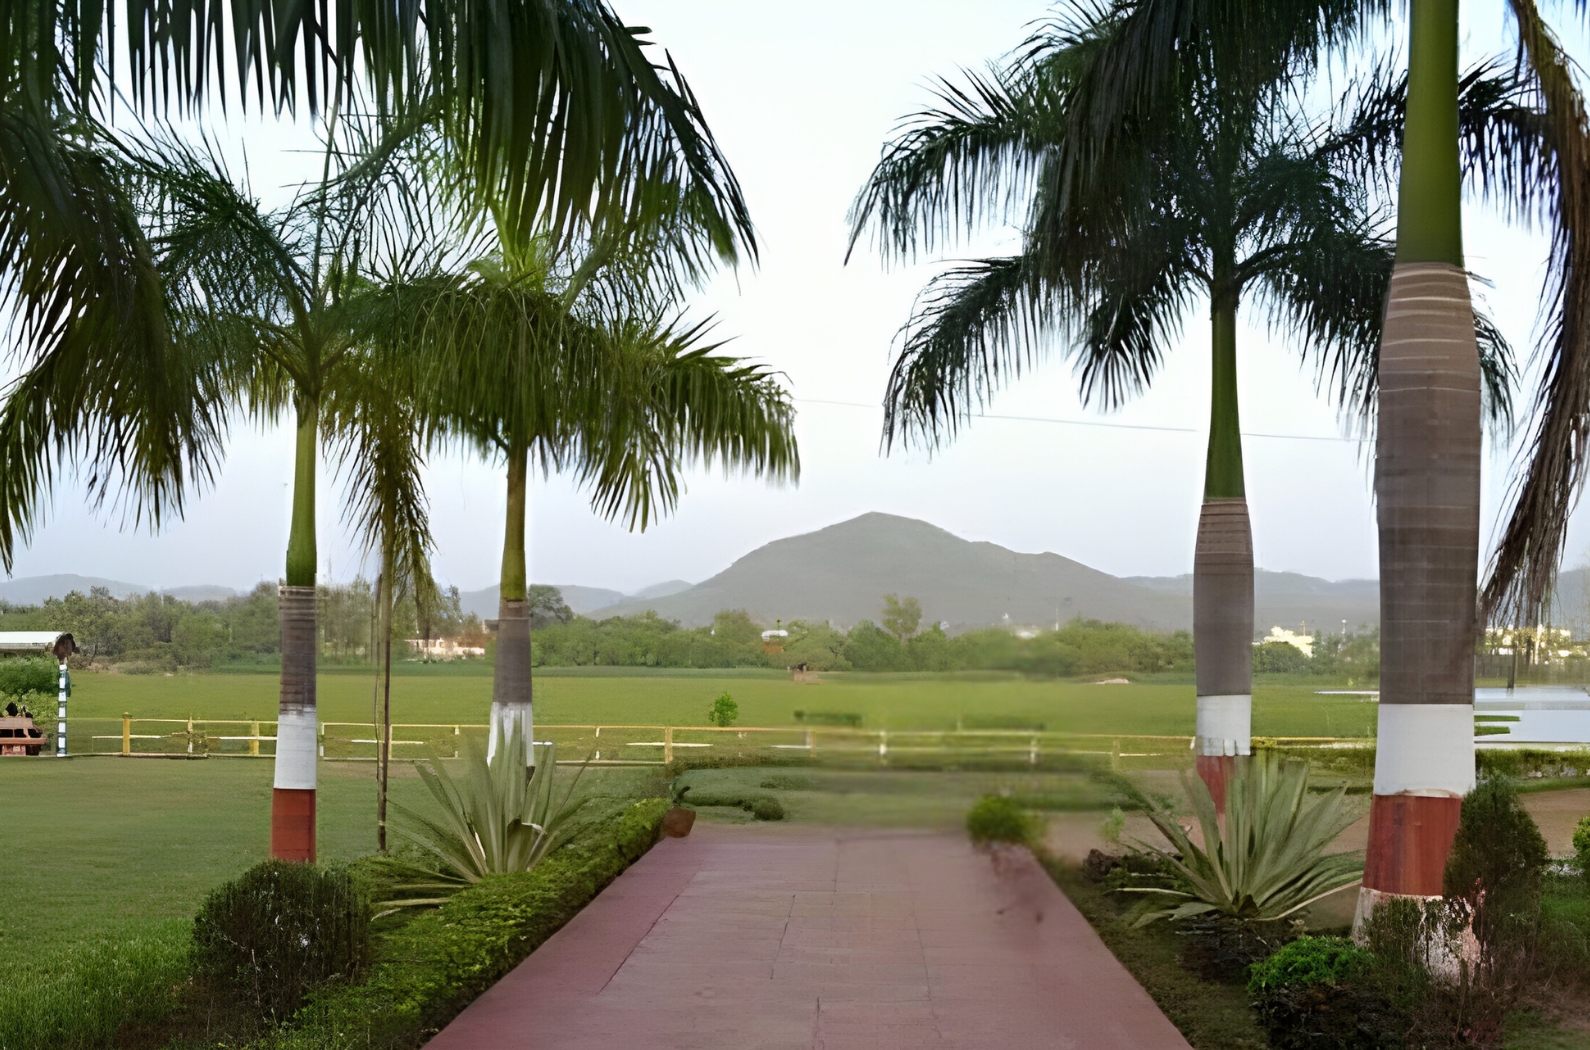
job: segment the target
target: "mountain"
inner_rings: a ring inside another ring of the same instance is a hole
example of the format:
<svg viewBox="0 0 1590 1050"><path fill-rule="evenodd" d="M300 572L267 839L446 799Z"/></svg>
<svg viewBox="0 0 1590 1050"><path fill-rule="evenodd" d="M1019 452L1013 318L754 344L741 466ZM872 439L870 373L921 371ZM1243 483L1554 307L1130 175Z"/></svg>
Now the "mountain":
<svg viewBox="0 0 1590 1050"><path fill-rule="evenodd" d="M1361 579L1329 581L1300 574L1258 569L1255 578L1255 628L1262 635L1273 625L1297 631L1304 624L1308 630L1338 631L1344 619L1350 629L1378 624L1379 612L1378 581ZM1124 577L1125 581L1158 593L1180 595L1190 598L1192 594L1192 575L1186 574L1175 577Z"/></svg>
<svg viewBox="0 0 1590 1050"><path fill-rule="evenodd" d="M575 585L559 585L558 589L573 612L580 615L589 615L626 600L626 596L621 591ZM464 613L473 613L483 619L496 619L499 611L499 586L494 585L480 590L459 593L461 608Z"/></svg>
<svg viewBox="0 0 1590 1050"><path fill-rule="evenodd" d="M693 586L689 581L675 579L652 585L626 597L630 599L655 599L671 596L689 589Z"/></svg>
<svg viewBox="0 0 1590 1050"><path fill-rule="evenodd" d="M878 620L884 594L917 597L921 603L924 623L947 622L953 631L990 624L1042 625L1079 616L1127 622L1161 630L1190 626L1192 604L1187 596L1153 592L1053 553L1023 554L986 542L969 542L923 521L872 512L815 532L775 541L745 555L721 573L689 589L656 600L628 601L602 610L602 616L638 614L649 609L690 626L710 623L716 611L743 608L760 621L800 619L828 620L847 628L864 619Z"/></svg>
<svg viewBox="0 0 1590 1050"><path fill-rule="evenodd" d="M164 589L161 593L174 597L180 600L195 603L212 601L221 602L239 595L239 592L231 588L217 585L190 585Z"/></svg>
<svg viewBox="0 0 1590 1050"><path fill-rule="evenodd" d="M146 593L154 589L147 586L109 579L71 574L53 574L0 581L0 600L15 605L37 605L49 598L61 598L73 590L88 595L94 587L107 588L113 596L119 598Z"/></svg>

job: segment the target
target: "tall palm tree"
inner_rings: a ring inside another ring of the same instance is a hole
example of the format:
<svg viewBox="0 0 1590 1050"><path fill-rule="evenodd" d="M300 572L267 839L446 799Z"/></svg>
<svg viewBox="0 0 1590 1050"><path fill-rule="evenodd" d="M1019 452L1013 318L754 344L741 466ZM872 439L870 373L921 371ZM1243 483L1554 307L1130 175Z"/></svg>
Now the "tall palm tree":
<svg viewBox="0 0 1590 1050"><path fill-rule="evenodd" d="M283 209L265 210L210 152L194 150L168 137L146 144L132 155L179 342L192 344L223 378L234 403L258 419L292 419L295 437L291 516L280 604L282 668L272 815L272 856L314 860L318 729L316 709L317 477L321 438L353 433L339 443L346 457L378 457L353 471L356 481L369 474L399 489L388 501L407 508L398 524L420 526L416 471L387 467L380 458L399 453L368 421L400 413L390 405L395 377L370 365L369 331L381 326L380 310L392 306L372 282L391 266L428 268L427 256L448 242L401 182L367 169L348 179L336 136L330 134L321 179ZM394 229L404 230L408 242L384 253ZM424 542L423 534L402 541L411 549Z"/></svg>
<svg viewBox="0 0 1590 1050"><path fill-rule="evenodd" d="M1379 420L1375 482L1380 535L1382 655L1377 758L1368 852L1358 914L1360 923L1386 895L1438 896L1461 805L1475 778L1472 725L1474 644L1478 632L1492 618L1510 615L1531 623L1548 598L1562 547L1567 514L1584 471L1585 438L1590 432L1590 128L1583 101L1561 52L1531 0L1511 0L1521 46L1520 79L1537 104L1532 116L1469 157L1460 101L1457 0L1413 0L1410 6L1405 128L1401 140L1396 252L1379 367ZM1480 372L1461 237L1462 168L1483 167L1483 187L1512 212L1546 217L1553 232L1545 374L1537 399L1537 420L1512 507L1478 608L1480 449Z"/></svg>
<svg viewBox="0 0 1590 1050"><path fill-rule="evenodd" d="M1085 400L1112 407L1149 384L1187 309L1197 299L1210 303L1212 391L1204 492L1193 567L1198 769L1219 801L1235 759L1250 752L1254 568L1240 434L1236 358L1238 311L1246 296L1266 307L1272 326L1292 332L1347 408L1362 408L1372 384L1382 300L1393 251L1360 184L1337 171L1337 143L1302 120L1279 83L1251 83L1240 74L1255 40L1242 20L1211 28L1175 54L1184 74L1125 120L1115 142L1091 119L1113 55L1139 36L1155 4L1122 3L1057 19L1030 38L1005 65L961 88L944 83L938 108L919 114L886 150L852 212L853 244L872 225L885 255L908 256L954 231L1019 215L1023 239L1020 254L958 265L933 280L905 331L886 397L886 440L940 439L1058 336L1070 343ZM1502 381L1506 356L1497 352L1495 380ZM1483 327L1489 346L1502 351L1492 328ZM1074 157L1093 157L1089 166L1071 166Z"/></svg>
<svg viewBox="0 0 1590 1050"><path fill-rule="evenodd" d="M592 491L594 509L640 529L676 504L680 489L678 471L692 461L748 471L777 480L797 478L799 465L791 404L773 373L719 353L702 325L684 326L667 318L676 287L669 272L680 260L676 236L655 240L633 231L618 240L571 245L546 236L520 251L505 240L500 254L478 262L457 278L409 291L412 357L428 363L428 410L442 433L505 465L507 492L491 723L491 750L517 731L534 740L526 535L530 469L567 471Z"/></svg>

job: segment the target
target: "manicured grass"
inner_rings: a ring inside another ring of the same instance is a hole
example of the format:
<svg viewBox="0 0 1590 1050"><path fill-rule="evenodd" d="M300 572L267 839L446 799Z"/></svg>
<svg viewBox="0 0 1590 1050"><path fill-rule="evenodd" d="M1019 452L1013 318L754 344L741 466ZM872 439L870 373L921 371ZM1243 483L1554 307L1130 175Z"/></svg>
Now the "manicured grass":
<svg viewBox="0 0 1590 1050"><path fill-rule="evenodd" d="M817 684L795 684L778 671L682 672L603 668L602 673L538 670L535 685L538 719L549 723L702 725L714 698L727 690L740 706L739 724L751 726L793 726L795 711L861 714L863 729L948 729L968 719L1025 719L1057 732L1188 735L1194 729L1195 697L1192 683L1158 683L1109 686L997 674L962 675L834 674ZM81 672L75 678L71 714L80 719L118 719L124 711L145 718L273 719L278 686L274 676L237 674L142 676ZM1315 695L1318 684L1260 685L1255 692L1254 731L1257 736L1368 736L1373 734L1376 706L1351 697ZM398 722L484 722L489 708L491 681L486 665L474 664L468 672L423 669L393 677L393 718ZM370 721L373 679L365 673L333 672L318 677L319 716L325 721ZM120 731L112 725L95 732Z"/></svg>

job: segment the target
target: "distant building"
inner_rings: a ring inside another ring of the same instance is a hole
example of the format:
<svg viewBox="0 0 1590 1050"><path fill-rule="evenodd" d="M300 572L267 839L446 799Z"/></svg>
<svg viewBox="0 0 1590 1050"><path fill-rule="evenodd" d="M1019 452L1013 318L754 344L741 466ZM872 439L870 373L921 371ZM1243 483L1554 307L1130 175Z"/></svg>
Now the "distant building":
<svg viewBox="0 0 1590 1050"><path fill-rule="evenodd" d="M461 645L458 641L450 639L412 639L405 639L411 651L426 660L446 661L476 657L484 657L486 650L482 647Z"/></svg>
<svg viewBox="0 0 1590 1050"><path fill-rule="evenodd" d="M1311 635L1296 633L1277 626L1273 626L1269 635L1253 644L1257 645L1275 642L1280 642L1292 645L1303 653L1305 657L1312 658L1312 651L1313 639Z"/></svg>

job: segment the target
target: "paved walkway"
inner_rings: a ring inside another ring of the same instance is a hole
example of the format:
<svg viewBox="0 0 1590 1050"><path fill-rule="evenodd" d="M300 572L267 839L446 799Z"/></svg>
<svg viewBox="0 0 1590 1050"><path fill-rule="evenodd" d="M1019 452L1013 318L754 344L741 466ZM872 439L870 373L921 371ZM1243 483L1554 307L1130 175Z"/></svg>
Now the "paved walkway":
<svg viewBox="0 0 1590 1050"><path fill-rule="evenodd" d="M992 860L957 837L911 832L698 825L689 839L663 841L534 954L473 1004L428 1044L429 1050L674 1050L902 1050L923 1047L981 1050L1189 1050L1186 1042L1037 865L1024 854Z"/></svg>

